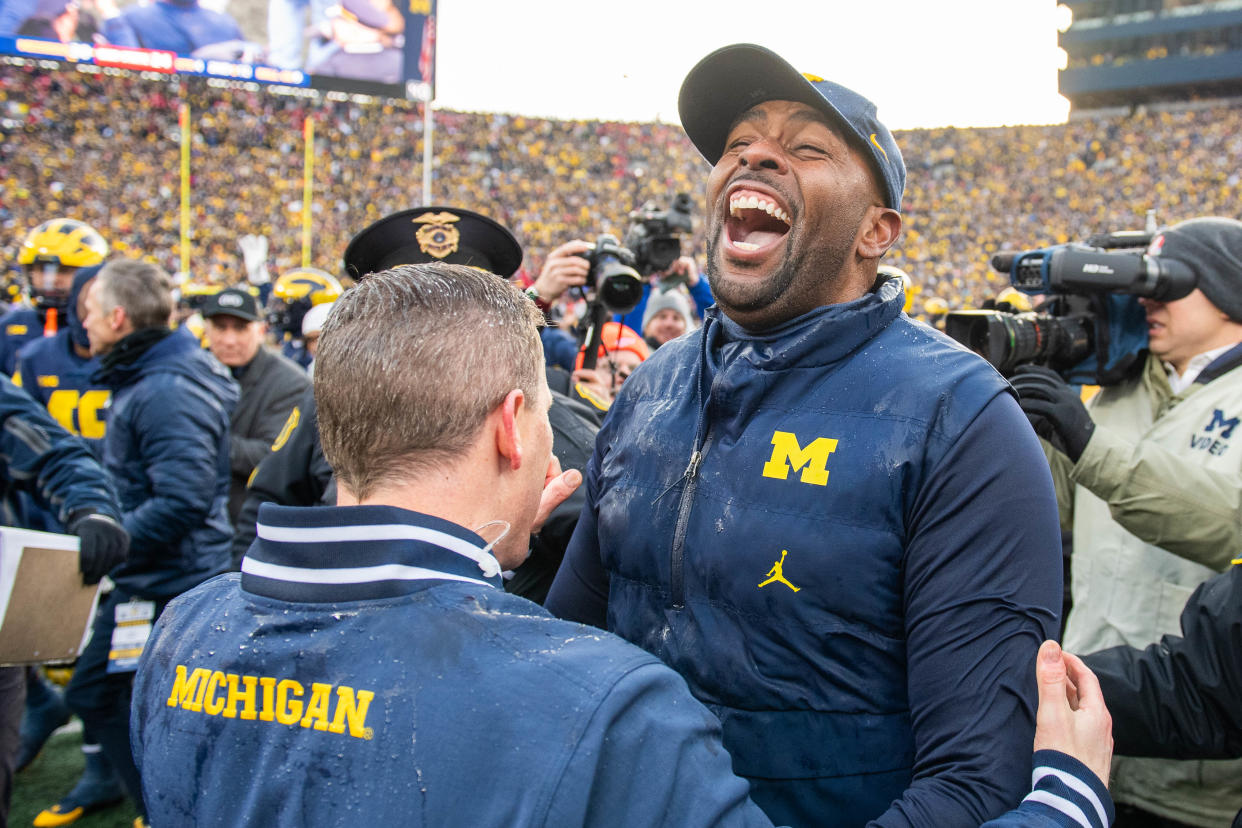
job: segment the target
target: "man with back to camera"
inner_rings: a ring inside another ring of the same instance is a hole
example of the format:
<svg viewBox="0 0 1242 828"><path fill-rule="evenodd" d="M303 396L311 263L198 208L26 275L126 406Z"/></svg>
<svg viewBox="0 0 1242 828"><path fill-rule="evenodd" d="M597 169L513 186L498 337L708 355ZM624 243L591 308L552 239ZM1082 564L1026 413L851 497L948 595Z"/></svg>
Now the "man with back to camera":
<svg viewBox="0 0 1242 828"><path fill-rule="evenodd" d="M1071 563L1072 603L1065 630L1065 645L1081 654L1122 645L1141 649L1179 631L1179 616L1196 586L1229 567L1241 548L1242 450L1233 446L1242 409L1242 221L1207 216L1180 222L1157 233L1147 254L1187 265L1195 274L1197 289L1177 301L1140 300L1147 312L1149 354L1138 376L1105 388L1085 407L1076 392L1049 368L1023 367L1012 380L1038 432L1056 440L1048 453L1062 509L1062 524L1073 529L1074 548ZM1113 783L1126 824L1215 826L1228 824L1242 807L1242 762L1122 758L1116 764Z"/></svg>
<svg viewBox="0 0 1242 828"><path fill-rule="evenodd" d="M237 288L227 288L206 298L202 310L209 347L213 354L227 368L240 389L240 396L230 418L229 457L231 476L229 496L229 515L231 523L236 524L245 499L247 482L257 465L266 455L298 401L310 386L309 375L297 364L264 346L267 330L257 298L248 291Z"/></svg>
<svg viewBox="0 0 1242 828"><path fill-rule="evenodd" d="M775 822L807 826L834 812L838 825L973 826L1012 807L1027 787L1035 692L1027 666L1042 640L1058 630L1061 569L1054 495L1037 442L1004 380L975 355L903 315L900 280L876 278L879 259L899 237L905 169L899 150L869 101L837 84L804 76L766 48L740 44L719 50L698 63L681 87L680 110L686 133L714 166L708 184L708 276L717 304L700 331L665 344L627 380L601 431L586 478L586 507L546 605L557 615L606 627L657 655L685 677L693 693L720 717L735 771L750 780L752 797Z"/></svg>
<svg viewBox="0 0 1242 828"><path fill-rule="evenodd" d="M547 389L537 330L540 315L513 285L471 267L435 264L403 266L369 276L342 298L324 328L315 383L323 447L339 477L340 507L262 507L258 539L236 573L211 580L168 606L144 655L135 687L134 744L155 824L314 825L770 825L729 767L716 720L690 696L682 679L650 655L598 630L558 621L528 601L502 592L499 572L522 563L529 534L578 480L577 471L555 475ZM1089 672L1049 641L1040 652L1040 729L1035 738L1038 790L998 826L1103 826L1108 823L1108 718ZM444 375L473 377L470 384L444 383ZM1084 764L1055 751L1071 750Z"/></svg>

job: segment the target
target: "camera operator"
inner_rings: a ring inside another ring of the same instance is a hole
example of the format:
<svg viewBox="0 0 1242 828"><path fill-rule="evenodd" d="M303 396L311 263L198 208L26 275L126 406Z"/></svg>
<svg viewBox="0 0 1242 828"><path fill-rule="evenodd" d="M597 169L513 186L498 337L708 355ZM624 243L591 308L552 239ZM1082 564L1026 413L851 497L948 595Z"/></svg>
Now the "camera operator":
<svg viewBox="0 0 1242 828"><path fill-rule="evenodd" d="M1154 239L1147 255L1180 262L1195 271L1197 289L1178 301L1140 300L1146 310L1149 355L1141 375L1104 389L1085 407L1077 393L1050 369L1026 366L1016 371L1012 382L1035 429L1056 445L1048 451L1065 527L1073 529L1072 604L1063 644L1073 652L1088 652L1121 645L1142 648L1178 630L1178 616L1196 586L1229 566L1233 550L1242 549L1242 526L1237 518L1242 491L1242 451L1229 450L1241 416L1242 374L1242 222L1220 218L1198 218L1172 226ZM1236 763L1176 763L1163 760L1119 759L1114 764L1113 790L1125 825L1227 825L1242 805L1242 772Z"/></svg>

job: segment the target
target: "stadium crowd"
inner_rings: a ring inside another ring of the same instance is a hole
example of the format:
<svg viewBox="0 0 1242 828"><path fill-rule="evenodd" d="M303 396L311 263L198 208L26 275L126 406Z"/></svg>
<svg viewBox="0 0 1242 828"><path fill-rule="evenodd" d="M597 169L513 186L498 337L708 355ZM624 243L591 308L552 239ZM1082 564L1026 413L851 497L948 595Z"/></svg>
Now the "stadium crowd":
<svg viewBox="0 0 1242 828"><path fill-rule="evenodd" d="M87 772L35 825L65 825L128 794L144 815L209 823L342 824L356 807L394 824L410 813L408 784L390 788L392 768L413 763L425 823L822 824L827 802L840 824L1105 827L1113 821L1110 768L1121 828L1242 825L1238 765L1113 763L1106 702L1120 711L1117 749L1132 756L1219 760L1242 756L1242 727L1222 699L1241 670L1218 640L1236 640L1242 552L1234 383L1242 373L1242 227L1232 216L1242 187L1242 107L1162 109L1041 126L890 132L858 93L796 72L767 49L739 45L707 56L685 81L681 125L557 121L506 114L436 112L434 208L417 207L423 113L403 101L286 96L238 84L0 65L0 251L21 294L1 321L0 455L7 463L7 523L78 534L83 581L109 580L88 644L63 695L36 670L0 668L0 709L26 695L22 733L0 732L0 753L26 766L71 711L83 719ZM1150 340L1138 370L1086 404L1056 371L1027 365L1006 379L914 318L932 305L979 306L1008 283L986 266L991 254L1158 222L1152 252L1193 272L1195 289L1167 301L1143 298ZM626 231L630 210L685 194L728 213L697 217L663 289L649 284L631 314L602 326L598 353L545 323L582 313L585 240ZM192 110L192 268L180 278L178 110ZM314 267L301 267L302 120L315 120ZM1075 604L1063 654L1061 607L1062 538L1073 538ZM755 75L779 80L742 108L735 86ZM266 262L247 255L245 237L266 239ZM570 622L607 628L638 649Z"/></svg>
<svg viewBox="0 0 1242 828"><path fill-rule="evenodd" d="M74 214L109 236L118 252L155 259L172 272L179 264L178 105L189 102L194 123L191 208L194 279L229 283L243 274L237 238L252 233L269 237L275 271L300 263L303 117L316 119L313 262L331 271L353 230L410 204L412 182L422 180L421 111L413 104L392 100L315 102L190 78L148 80L126 73L56 72L0 65L0 215L9 263L22 233L51 215ZM1226 214L1242 193L1242 109L1214 107L1083 119L1065 125L913 130L898 134L912 170L902 209L907 217L902 243L887 260L910 274L925 299L935 295L954 307L976 306L1006 285L986 264L993 253L1085 238L1092 233L1144 228L1150 210L1162 225L1199 215ZM549 251L570 239L624 233L629 212L648 200L666 204L680 191L702 204L705 164L676 125L557 121L516 115L436 111L434 201L449 204L486 204L526 245L526 271L537 273ZM702 254L702 220L691 249Z"/></svg>

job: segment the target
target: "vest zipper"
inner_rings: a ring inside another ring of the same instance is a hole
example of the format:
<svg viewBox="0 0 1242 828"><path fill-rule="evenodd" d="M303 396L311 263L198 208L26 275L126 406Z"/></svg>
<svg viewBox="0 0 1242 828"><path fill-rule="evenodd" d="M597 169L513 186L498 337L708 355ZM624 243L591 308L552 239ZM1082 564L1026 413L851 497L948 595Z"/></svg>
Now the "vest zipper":
<svg viewBox="0 0 1242 828"><path fill-rule="evenodd" d="M685 607L684 553L686 531L698 480L698 472L707 446L706 431L707 409L710 394L704 395L704 385L707 373L706 357L708 345L709 331L705 330L702 340L698 380L696 387L699 410L692 453L682 478L685 482L679 501L677 517L670 554L670 573L669 586L672 609L679 610Z"/></svg>

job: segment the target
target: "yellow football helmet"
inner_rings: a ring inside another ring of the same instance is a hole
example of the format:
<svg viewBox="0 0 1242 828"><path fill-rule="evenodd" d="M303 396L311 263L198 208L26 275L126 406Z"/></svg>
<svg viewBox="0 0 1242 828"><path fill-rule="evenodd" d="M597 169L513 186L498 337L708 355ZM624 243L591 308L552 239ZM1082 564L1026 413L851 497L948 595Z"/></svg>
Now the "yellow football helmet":
<svg viewBox="0 0 1242 828"><path fill-rule="evenodd" d="M300 338L303 317L314 306L335 301L342 294L342 288L338 280L327 272L314 268L305 267L291 270L280 276L274 283L268 305L268 318L270 326L295 338Z"/></svg>
<svg viewBox="0 0 1242 828"><path fill-rule="evenodd" d="M55 264L61 267L85 267L100 264L109 253L109 245L96 230L83 222L66 218L58 218L44 222L29 232L23 240L17 262L24 266L40 264Z"/></svg>

